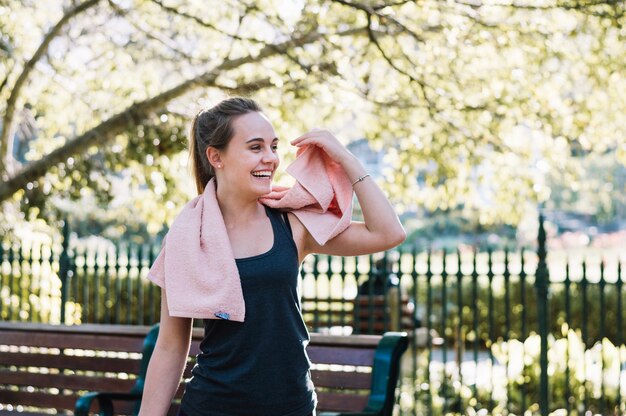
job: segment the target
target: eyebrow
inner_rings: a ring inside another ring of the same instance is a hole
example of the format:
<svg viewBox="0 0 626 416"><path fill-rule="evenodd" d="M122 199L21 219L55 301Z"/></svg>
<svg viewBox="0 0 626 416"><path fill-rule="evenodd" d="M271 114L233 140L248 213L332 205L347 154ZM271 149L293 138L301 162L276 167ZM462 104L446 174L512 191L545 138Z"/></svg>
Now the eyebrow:
<svg viewBox="0 0 626 416"><path fill-rule="evenodd" d="M246 143L254 142L255 141L259 141L263 142L264 140L263 138L257 137L256 138L252 138L246 141ZM279 139L275 137L272 141L273 142L278 141Z"/></svg>

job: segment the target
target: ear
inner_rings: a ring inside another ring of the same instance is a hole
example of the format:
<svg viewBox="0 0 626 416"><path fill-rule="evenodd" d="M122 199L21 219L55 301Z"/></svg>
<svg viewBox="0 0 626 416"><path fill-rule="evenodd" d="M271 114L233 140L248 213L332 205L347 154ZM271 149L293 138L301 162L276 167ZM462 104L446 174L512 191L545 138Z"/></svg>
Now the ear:
<svg viewBox="0 0 626 416"><path fill-rule="evenodd" d="M215 169L222 166L221 156L219 150L211 146L208 146L206 150L206 156L209 162L213 167Z"/></svg>

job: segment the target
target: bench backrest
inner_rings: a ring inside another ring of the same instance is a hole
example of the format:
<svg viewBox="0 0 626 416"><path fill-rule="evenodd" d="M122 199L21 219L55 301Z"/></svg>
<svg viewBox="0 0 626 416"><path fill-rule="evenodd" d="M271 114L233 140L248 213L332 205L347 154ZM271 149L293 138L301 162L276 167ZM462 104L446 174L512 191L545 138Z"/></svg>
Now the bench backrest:
<svg viewBox="0 0 626 416"><path fill-rule="evenodd" d="M157 338L158 326L148 327L113 325L96 325L62 326L0 322L0 409L18 405L36 408L73 409L77 398L87 391L111 391L116 392L141 391L149 358ZM351 411L367 409L391 411L399 368L400 355L405 351L408 343L406 335L391 333L384 337L369 335L347 337L313 334L307 352L312 363L312 375L319 399L318 411ZM199 344L202 338L202 329L194 328L190 357L184 377L189 378L195 355L199 352ZM132 414L137 407L132 403L115 402L116 414ZM179 400L185 387L183 382L176 396ZM177 414L176 402L172 407L170 414ZM371 374L374 362L376 366L375 374Z"/></svg>
<svg viewBox="0 0 626 416"><path fill-rule="evenodd" d="M135 387L136 376L140 371L143 357L144 343L149 327L133 327L113 325L95 325L63 326L0 322L0 404L6 409L21 407L26 411L30 408L45 409L62 409L73 410L78 396L87 391L112 391L127 392ZM132 412L132 405L119 403L122 409Z"/></svg>

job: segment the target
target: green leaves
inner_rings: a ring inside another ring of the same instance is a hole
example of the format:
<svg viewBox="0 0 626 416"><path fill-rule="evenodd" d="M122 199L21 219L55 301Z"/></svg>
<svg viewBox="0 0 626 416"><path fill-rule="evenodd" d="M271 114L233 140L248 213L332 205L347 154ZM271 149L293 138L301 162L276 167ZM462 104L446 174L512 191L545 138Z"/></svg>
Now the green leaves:
<svg viewBox="0 0 626 416"><path fill-rule="evenodd" d="M57 208L51 196L83 198L83 188L92 189L101 205L119 197L109 184L119 175L135 177L135 187L143 186L154 203L139 207L126 201L131 221L147 221L157 204L177 201L160 220L171 221L182 202L193 196L190 176L180 176L181 166L170 162L185 156L190 117L202 106L209 106L228 94L252 94L267 110L281 139L290 139L315 126L327 126L347 142L366 137L372 146L387 155L384 187L400 208L460 211L485 223L515 224L539 203L549 201L568 168L581 155L606 152L625 164L623 116L626 112L624 56L624 6L617 3L571 1L552 6L427 1L419 2L353 2L343 1L261 2L224 2L212 5L209 14L205 1L136 0L127 2L104 2L70 19L28 76L15 104L15 111L29 104L37 121L36 138L29 141L28 161L43 164L34 182L50 190L36 205L33 194L23 209L36 206L43 219ZM0 83L0 113L7 114L6 101L17 78L49 29L75 4L59 0L43 6L36 2L4 2L0 9L0 23L6 33L0 38ZM51 152L97 126L108 126L92 138L88 146L75 146L74 163L57 168ZM10 194L34 179L19 181L20 172L13 170ZM286 144L280 150L286 162L294 156ZM127 110L125 120L110 124L113 116ZM144 112L135 105L159 102ZM151 181L155 171L163 178L158 186ZM89 179L95 171L100 180Z"/></svg>

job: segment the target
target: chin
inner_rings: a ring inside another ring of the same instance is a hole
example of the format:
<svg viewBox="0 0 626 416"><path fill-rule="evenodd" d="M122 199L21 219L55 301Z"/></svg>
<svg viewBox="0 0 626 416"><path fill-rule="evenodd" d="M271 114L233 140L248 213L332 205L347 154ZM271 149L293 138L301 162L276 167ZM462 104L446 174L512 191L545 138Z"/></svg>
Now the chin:
<svg viewBox="0 0 626 416"><path fill-rule="evenodd" d="M272 183L266 184L268 185L262 184L255 184L252 189L255 193L259 194L260 196L265 195L270 192L271 192L272 187Z"/></svg>

